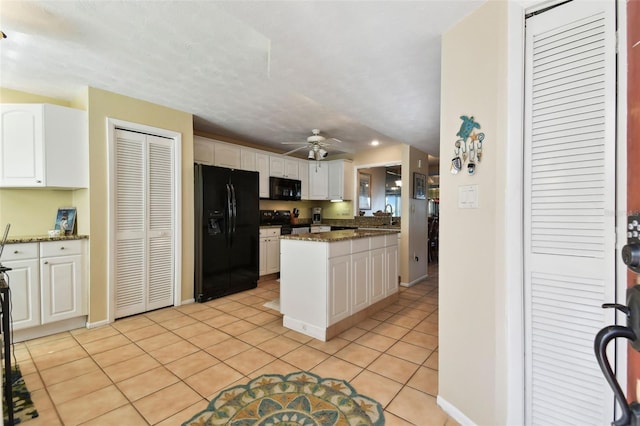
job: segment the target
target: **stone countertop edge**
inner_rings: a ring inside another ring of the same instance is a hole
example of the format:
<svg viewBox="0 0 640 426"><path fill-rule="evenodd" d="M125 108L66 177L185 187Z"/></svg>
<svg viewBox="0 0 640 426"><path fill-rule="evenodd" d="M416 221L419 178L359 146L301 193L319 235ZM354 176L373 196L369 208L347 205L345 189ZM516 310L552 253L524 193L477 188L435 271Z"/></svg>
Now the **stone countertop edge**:
<svg viewBox="0 0 640 426"><path fill-rule="evenodd" d="M304 241L325 242L334 242L354 239L365 238L384 235L398 234L399 230L338 230L340 231L335 231L315 233L296 234L286 235L281 235L280 239L300 240Z"/></svg>
<svg viewBox="0 0 640 426"><path fill-rule="evenodd" d="M11 237L7 239L7 244L20 243L40 242L59 241L72 240L87 239L90 237L87 235L77 235L59 236L51 237L47 235L36 235L32 236L21 236Z"/></svg>

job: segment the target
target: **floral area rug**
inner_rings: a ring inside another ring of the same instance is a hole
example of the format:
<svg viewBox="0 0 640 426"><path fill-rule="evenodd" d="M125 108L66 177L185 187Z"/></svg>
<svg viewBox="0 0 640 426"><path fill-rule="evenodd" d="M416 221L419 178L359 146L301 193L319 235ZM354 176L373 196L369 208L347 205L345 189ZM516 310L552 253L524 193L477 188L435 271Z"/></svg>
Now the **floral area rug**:
<svg viewBox="0 0 640 426"><path fill-rule="evenodd" d="M12 384L13 407L13 425L21 424L30 419L38 417L38 413L33 404L30 393L27 388L19 368L17 365L12 368L12 373L10 378L4 373L4 380L10 379ZM7 404L3 401L4 426L10 425L8 418Z"/></svg>
<svg viewBox="0 0 640 426"><path fill-rule="evenodd" d="M254 379L245 385L238 385L220 392L209 404L207 408L182 425L185 426L209 426L218 425L241 426L304 426L363 425L381 426L385 424L382 406L373 399L359 394L346 381L329 378L322 378L312 373L302 371L286 375L267 374Z"/></svg>

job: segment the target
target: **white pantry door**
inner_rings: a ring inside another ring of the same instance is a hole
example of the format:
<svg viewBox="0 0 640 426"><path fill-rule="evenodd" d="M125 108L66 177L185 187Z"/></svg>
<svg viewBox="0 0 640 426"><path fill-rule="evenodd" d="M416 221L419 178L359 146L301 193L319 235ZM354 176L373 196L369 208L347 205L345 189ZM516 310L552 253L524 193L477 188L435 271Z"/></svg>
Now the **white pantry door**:
<svg viewBox="0 0 640 426"><path fill-rule="evenodd" d="M605 425L613 420L613 396L596 362L593 347L594 338L601 328L614 322L614 312L601 309L602 303L615 301L615 143L616 97L615 2L575 0L528 18L526 22L525 103L525 219L525 337L526 423L530 425Z"/></svg>
<svg viewBox="0 0 640 426"><path fill-rule="evenodd" d="M174 143L172 139L124 130L116 129L115 148L114 198L115 202L115 230L116 234L114 275L115 279L115 318L173 305L174 273L174 177Z"/></svg>

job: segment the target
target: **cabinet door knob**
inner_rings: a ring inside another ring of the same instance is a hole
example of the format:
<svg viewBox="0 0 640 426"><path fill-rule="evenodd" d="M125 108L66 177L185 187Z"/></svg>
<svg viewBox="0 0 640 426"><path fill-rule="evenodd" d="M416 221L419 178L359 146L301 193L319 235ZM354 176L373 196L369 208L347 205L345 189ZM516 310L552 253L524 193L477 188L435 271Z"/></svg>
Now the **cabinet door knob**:
<svg viewBox="0 0 640 426"><path fill-rule="evenodd" d="M40 180L36 180L36 183L42 183L42 181Z"/></svg>
<svg viewBox="0 0 640 426"><path fill-rule="evenodd" d="M48 264L50 262L46 261L45 260L44 264Z"/></svg>
<svg viewBox="0 0 640 426"><path fill-rule="evenodd" d="M61 245L60 250L64 250L65 248L66 247L62 246Z"/></svg>
<svg viewBox="0 0 640 426"><path fill-rule="evenodd" d="M14 254L18 254L19 252L19 250L15 250L14 253Z"/></svg>

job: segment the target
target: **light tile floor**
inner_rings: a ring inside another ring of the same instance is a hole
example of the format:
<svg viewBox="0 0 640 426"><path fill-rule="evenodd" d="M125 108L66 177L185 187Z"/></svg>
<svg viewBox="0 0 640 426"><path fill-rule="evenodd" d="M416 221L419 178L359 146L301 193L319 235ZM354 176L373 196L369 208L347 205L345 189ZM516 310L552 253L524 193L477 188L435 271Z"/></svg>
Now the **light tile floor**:
<svg viewBox="0 0 640 426"><path fill-rule="evenodd" d="M223 389L266 373L284 374L305 369L321 376L348 380L358 392L375 399L385 408L386 425L446 425L456 423L435 405L438 386L438 288L437 265L429 269L431 278L410 288L401 288L399 301L328 342L322 342L282 327L279 312L263 307L263 303L279 297L278 281L263 282L255 289L205 303L163 309L118 320L110 325L89 330L81 329L16 344L14 353L41 417L28 422L29 426L48 425L179 425L207 406L208 402Z"/></svg>

